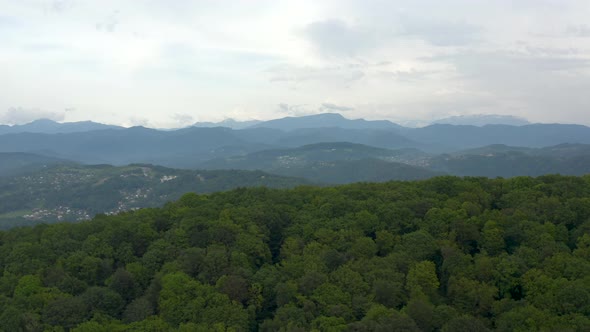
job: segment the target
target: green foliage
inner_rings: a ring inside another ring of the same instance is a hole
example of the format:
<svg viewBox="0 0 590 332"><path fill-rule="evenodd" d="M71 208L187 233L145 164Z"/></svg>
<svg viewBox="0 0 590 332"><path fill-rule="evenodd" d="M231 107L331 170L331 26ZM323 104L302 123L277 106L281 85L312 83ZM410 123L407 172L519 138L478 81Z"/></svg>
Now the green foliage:
<svg viewBox="0 0 590 332"><path fill-rule="evenodd" d="M163 208L141 210L74 224L43 225L0 232L0 330L13 331L385 331L582 331L590 329L590 236L589 179L554 176L538 178L495 179L443 177L421 182L366 183L330 188L302 187L290 190L242 189L207 195L189 194Z"/></svg>
<svg viewBox="0 0 590 332"><path fill-rule="evenodd" d="M180 170L151 165L133 165L118 167L103 165L91 166L75 165L70 163L57 165L50 167L43 166L34 172L2 178L2 152L0 154L0 230L14 227L42 223L53 223L61 221L82 221L100 213L114 214L139 208L161 206L169 201L179 199L183 194L191 192L206 193L231 189L239 187L267 186L273 188L288 188L308 183L309 181L264 173L260 171L226 170ZM95 239L89 239L89 243L84 245L96 246L96 250L108 251L113 249L100 243L94 243ZM152 220L161 224L170 221L165 218Z"/></svg>

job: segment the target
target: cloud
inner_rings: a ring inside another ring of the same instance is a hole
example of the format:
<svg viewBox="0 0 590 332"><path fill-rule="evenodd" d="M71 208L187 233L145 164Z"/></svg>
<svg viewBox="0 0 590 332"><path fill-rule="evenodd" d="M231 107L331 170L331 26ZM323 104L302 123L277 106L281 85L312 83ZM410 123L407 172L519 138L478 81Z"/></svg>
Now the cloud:
<svg viewBox="0 0 590 332"><path fill-rule="evenodd" d="M344 56L354 56L363 51L372 48L376 46L375 33L370 29L359 26L350 25L341 20L335 19L318 21L308 24L303 30L303 34L312 44L312 45L322 53L327 55Z"/></svg>
<svg viewBox="0 0 590 332"><path fill-rule="evenodd" d="M414 82L422 80L427 79L432 75L437 73L437 71L421 71L414 69L408 70L401 70L389 71L385 70L379 71L380 76L387 78L391 78L403 82Z"/></svg>
<svg viewBox="0 0 590 332"><path fill-rule="evenodd" d="M339 19L332 19L312 22L303 28L303 36L323 55L327 56L354 57L363 55L369 51L391 47L405 39L421 39L432 45L441 47L474 45L481 42L483 38L482 34L483 28L477 25L471 24L461 20L446 20L417 16L398 15L392 14L387 24L372 24L368 21L363 24L351 24Z"/></svg>
<svg viewBox="0 0 590 332"><path fill-rule="evenodd" d="M146 117L133 116L129 118L128 121L127 125L136 126L148 127L150 123L149 119L145 118Z"/></svg>
<svg viewBox="0 0 590 332"><path fill-rule="evenodd" d="M25 44L21 46L21 49L27 52L49 52L62 51L66 49L66 46L61 44L55 43L49 43L37 42L35 43L31 43Z"/></svg>
<svg viewBox="0 0 590 332"><path fill-rule="evenodd" d="M120 24L119 15L119 11L117 10L115 11L114 11L110 14L103 20L99 22L97 22L95 26L96 30L111 33L113 33L119 25Z"/></svg>
<svg viewBox="0 0 590 332"><path fill-rule="evenodd" d="M328 81L345 83L362 79L366 74L356 66L351 65L329 66L324 67L298 66L283 64L284 65L275 66L267 70L270 75L270 82L290 82L299 83L307 81Z"/></svg>
<svg viewBox="0 0 590 332"><path fill-rule="evenodd" d="M62 13L68 10L73 8L75 5L75 1L73 0L54 0L47 4L46 10L58 13Z"/></svg>
<svg viewBox="0 0 590 332"><path fill-rule="evenodd" d="M11 106L29 104L31 100L44 109L61 110L73 104L81 109L74 114L66 114L66 119L107 121L124 125L138 108L153 126L177 127L184 111L201 120L214 118L220 121L238 110L241 118L273 118L279 115L311 114L330 107L321 103L333 102L336 107L355 106L348 114L352 117L383 118L393 117L425 118L438 112L503 113L514 111L535 121L547 119L588 123L590 59L590 26L584 18L589 3L583 0L558 0L486 1L474 4L472 0L360 1L353 0L236 2L216 1L100 1L62 0L0 1L0 55L0 76L6 78L0 90L0 115ZM365 103L394 106L361 107ZM147 119L136 119L135 124L148 124ZM67 96L69 105L55 96ZM289 103L285 108L276 107L280 102ZM55 80L65 75L69 80ZM118 115L108 115L117 109Z"/></svg>
<svg viewBox="0 0 590 332"><path fill-rule="evenodd" d="M480 33L484 30L481 27L461 21L450 21L431 19L425 19L417 17L401 17L401 24L402 30L401 35L422 39L436 46L464 46L480 42L482 37Z"/></svg>
<svg viewBox="0 0 590 332"><path fill-rule="evenodd" d="M333 112L331 111L342 112L353 111L354 109L353 107L343 106L330 103L322 103L320 110L323 112Z"/></svg>
<svg viewBox="0 0 590 332"><path fill-rule="evenodd" d="M174 121L176 123L180 125L186 125L194 123L195 121L192 115L186 114L174 113L171 117Z"/></svg>
<svg viewBox="0 0 590 332"><path fill-rule="evenodd" d="M565 122L565 118L576 119L582 123L588 123L583 118L590 108L590 101L586 97L590 81L590 58L586 57L560 56L542 56L533 54L509 52L497 52L489 53L482 52L478 53L465 53L439 57L437 61L449 62L456 70L455 80L461 82L461 86L468 86L471 91L483 94L475 100L493 99L497 102L496 110L484 111L480 113L498 113L524 116L535 121ZM461 108L464 114L469 114L469 109ZM456 96L450 100L460 100Z"/></svg>
<svg viewBox="0 0 590 332"><path fill-rule="evenodd" d="M21 23L19 20L13 17L0 15L0 29L6 29L18 27Z"/></svg>
<svg viewBox="0 0 590 332"><path fill-rule="evenodd" d="M467 52L448 55L437 56L423 59L427 61L440 61L452 63L459 72L466 75L473 76L477 75L484 80L490 75L508 80L510 78L518 80L522 78L522 74L525 73L537 76L545 72L550 72L579 70L590 67L590 58L584 57L564 56L554 55L558 53L553 52L549 54L545 52L541 53L536 50L532 53L504 52Z"/></svg>
<svg viewBox="0 0 590 332"><path fill-rule="evenodd" d="M65 111L60 112L56 112L37 109L30 109L19 107L10 108L2 114L0 114L0 123L12 125L29 123L35 120L42 119L47 119L55 121L63 121L65 118Z"/></svg>
<svg viewBox="0 0 590 332"><path fill-rule="evenodd" d="M581 24L577 25L571 25L567 27L565 33L569 36L585 38L589 38L590 36L590 26L586 24Z"/></svg>
<svg viewBox="0 0 590 332"><path fill-rule="evenodd" d="M318 112L309 108L309 105L303 104L296 105L292 105L285 103L280 103L278 106L278 112L284 115L293 116L297 116L295 117L315 114Z"/></svg>

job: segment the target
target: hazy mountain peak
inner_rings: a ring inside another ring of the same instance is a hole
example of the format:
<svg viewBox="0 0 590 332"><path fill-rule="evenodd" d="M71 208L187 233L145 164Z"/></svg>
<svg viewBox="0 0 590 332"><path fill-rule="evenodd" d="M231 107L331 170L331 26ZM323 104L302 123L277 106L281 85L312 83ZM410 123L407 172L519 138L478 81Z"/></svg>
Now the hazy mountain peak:
<svg viewBox="0 0 590 332"><path fill-rule="evenodd" d="M98 123L90 121L68 122L60 123L50 119L45 118L41 118L26 124L9 126L0 126L0 134L19 133L23 133L27 132L32 133L43 133L47 134L64 133L84 132L96 130L111 129L121 129L122 127Z"/></svg>
<svg viewBox="0 0 590 332"><path fill-rule="evenodd" d="M242 129L253 126L261 122L262 121L256 120L250 120L242 121L236 120L232 118L228 118L218 122L198 122L192 125L194 127L226 127L234 129Z"/></svg>
<svg viewBox="0 0 590 332"><path fill-rule="evenodd" d="M267 121L256 124L251 128L262 128L260 127L290 131L300 129L321 128L336 127L346 129L397 129L401 126L387 120L376 120L376 121L361 119L348 119L338 113L321 113L317 114L297 117L286 117Z"/></svg>
<svg viewBox="0 0 590 332"><path fill-rule="evenodd" d="M59 124L58 122L50 119L44 118L40 118L42 119L37 119L25 125L42 124L52 124L54 125Z"/></svg>
<svg viewBox="0 0 590 332"><path fill-rule="evenodd" d="M475 115L467 115L453 116L437 120L431 123L436 124L466 125L480 126L491 125L504 125L521 126L526 125L531 123L524 118L520 117L507 115L485 114L477 114Z"/></svg>

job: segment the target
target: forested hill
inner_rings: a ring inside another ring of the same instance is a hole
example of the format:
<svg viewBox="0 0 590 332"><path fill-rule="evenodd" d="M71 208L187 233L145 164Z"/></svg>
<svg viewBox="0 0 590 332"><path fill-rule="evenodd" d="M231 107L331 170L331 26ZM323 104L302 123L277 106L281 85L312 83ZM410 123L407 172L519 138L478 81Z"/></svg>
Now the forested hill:
<svg viewBox="0 0 590 332"><path fill-rule="evenodd" d="M34 154L17 152L9 153L4 153L0 152L0 177L19 175L43 170L44 169L61 164L66 165L75 165L75 163L66 160Z"/></svg>
<svg viewBox="0 0 590 332"><path fill-rule="evenodd" d="M289 188L309 183L305 180L269 174L259 171L223 170L182 170L144 164L140 164L118 167L107 165L70 165L47 167L40 171L17 176L0 178L0 229L45 222L68 221L77 221L89 219L97 213L114 214L124 211L145 207L158 207L169 201L175 200L188 192L207 193L232 189L240 187L266 186L272 188Z"/></svg>
<svg viewBox="0 0 590 332"><path fill-rule="evenodd" d="M291 190L243 189L206 195L188 194L162 208L144 209L76 224L43 225L0 232L0 328L8 331L316 331L590 331L590 177L543 176L500 179L440 177L418 182L397 182L347 185L334 188L300 187Z"/></svg>

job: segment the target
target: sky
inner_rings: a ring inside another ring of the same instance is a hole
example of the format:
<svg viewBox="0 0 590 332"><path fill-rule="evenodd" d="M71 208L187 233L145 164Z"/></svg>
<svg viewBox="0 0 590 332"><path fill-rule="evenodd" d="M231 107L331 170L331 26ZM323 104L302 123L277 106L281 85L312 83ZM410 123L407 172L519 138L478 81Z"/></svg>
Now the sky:
<svg viewBox="0 0 590 332"><path fill-rule="evenodd" d="M514 115L535 122L590 123L590 0L407 0L299 0L291 1L241 0L0 0L0 124L21 124L40 118L71 122L87 120L128 126L135 125L162 128L182 127L198 121L247 120L337 112L348 118L386 119L405 124L417 124L450 116L482 114Z"/></svg>

